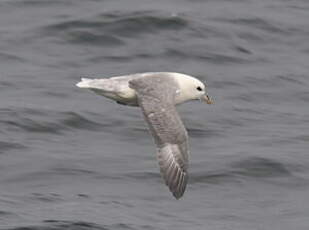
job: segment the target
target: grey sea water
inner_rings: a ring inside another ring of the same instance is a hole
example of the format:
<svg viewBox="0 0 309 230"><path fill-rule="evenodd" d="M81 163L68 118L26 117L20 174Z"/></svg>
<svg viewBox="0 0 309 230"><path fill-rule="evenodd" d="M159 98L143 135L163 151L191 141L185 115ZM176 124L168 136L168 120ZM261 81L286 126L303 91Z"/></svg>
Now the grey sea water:
<svg viewBox="0 0 309 230"><path fill-rule="evenodd" d="M309 18L309 2L305 0L166 0L151 1L123 0L1 0L0 5L0 229L20 230L157 229L175 229L300 230L309 228ZM190 134L190 180L184 197L178 201L173 198L160 177L153 144L139 109L122 106L74 86L81 77L104 77L146 71L171 71L187 73L206 81L215 104L210 106L196 102L180 106L179 111Z"/></svg>

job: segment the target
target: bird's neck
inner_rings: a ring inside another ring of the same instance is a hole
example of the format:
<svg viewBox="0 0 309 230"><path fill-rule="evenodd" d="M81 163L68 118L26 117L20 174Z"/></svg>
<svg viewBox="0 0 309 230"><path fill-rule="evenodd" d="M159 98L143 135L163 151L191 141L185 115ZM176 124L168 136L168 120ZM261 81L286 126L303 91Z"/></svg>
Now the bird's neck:
<svg viewBox="0 0 309 230"><path fill-rule="evenodd" d="M181 104L188 101L196 99L197 98L193 98L191 93L190 90L190 79L185 77L176 77L174 78L177 83L178 87L177 92L176 90L175 104Z"/></svg>

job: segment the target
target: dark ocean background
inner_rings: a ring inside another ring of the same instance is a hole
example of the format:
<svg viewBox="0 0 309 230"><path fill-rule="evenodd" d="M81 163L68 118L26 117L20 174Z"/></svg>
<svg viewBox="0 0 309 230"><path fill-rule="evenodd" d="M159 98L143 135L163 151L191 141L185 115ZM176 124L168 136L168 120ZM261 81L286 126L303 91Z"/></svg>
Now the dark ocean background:
<svg viewBox="0 0 309 230"><path fill-rule="evenodd" d="M309 0L144 0L0 0L0 229L21 230L128 230L136 229L159 230L163 229L260 230L309 230ZM148 132L139 109L122 106L75 86L81 77L98 78L147 71L170 71L187 73L207 82L209 94L214 98L216 104L210 105L194 102L180 106L179 111L189 132L191 153L190 162L190 180L184 197L177 201L171 195L160 176L155 154L156 149Z"/></svg>

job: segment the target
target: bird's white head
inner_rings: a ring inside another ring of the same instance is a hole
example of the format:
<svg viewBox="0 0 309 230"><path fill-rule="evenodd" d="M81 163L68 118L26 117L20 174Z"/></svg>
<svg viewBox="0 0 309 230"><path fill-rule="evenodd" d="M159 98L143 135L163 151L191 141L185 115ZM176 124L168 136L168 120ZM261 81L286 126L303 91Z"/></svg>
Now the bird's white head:
<svg viewBox="0 0 309 230"><path fill-rule="evenodd" d="M178 84L179 85L179 89L177 92L176 100L176 104L179 104L187 101L194 100L199 100L204 101L208 104L212 104L213 102L208 95L206 91L206 87L204 83L197 79L191 76L183 74L177 73L173 73L173 77Z"/></svg>

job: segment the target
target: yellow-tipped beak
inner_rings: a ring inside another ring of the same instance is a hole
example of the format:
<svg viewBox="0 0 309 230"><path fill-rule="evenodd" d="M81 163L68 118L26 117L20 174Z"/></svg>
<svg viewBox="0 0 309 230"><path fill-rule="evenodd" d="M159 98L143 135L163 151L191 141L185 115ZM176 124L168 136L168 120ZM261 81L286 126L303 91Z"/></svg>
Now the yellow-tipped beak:
<svg viewBox="0 0 309 230"><path fill-rule="evenodd" d="M202 100L206 102L208 104L213 104L214 103L212 99L206 94L202 96L201 99Z"/></svg>

